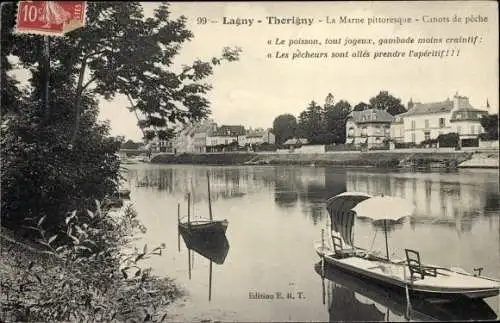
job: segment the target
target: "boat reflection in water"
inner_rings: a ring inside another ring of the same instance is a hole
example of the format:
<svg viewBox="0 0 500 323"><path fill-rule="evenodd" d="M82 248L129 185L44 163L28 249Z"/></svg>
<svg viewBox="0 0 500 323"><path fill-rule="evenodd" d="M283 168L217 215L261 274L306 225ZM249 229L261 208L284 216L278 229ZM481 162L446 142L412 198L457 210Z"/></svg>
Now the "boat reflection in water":
<svg viewBox="0 0 500 323"><path fill-rule="evenodd" d="M330 322L337 321L405 321L409 320L428 321L496 320L497 316L491 307L483 300L467 300L442 303L432 303L426 300L412 296L410 300L411 307L407 303L405 294L386 289L368 280L360 278L343 271L327 266L322 267L320 262L315 265L315 270L322 277L323 297L323 304L328 305L329 318Z"/></svg>
<svg viewBox="0 0 500 323"><path fill-rule="evenodd" d="M188 267L189 279L191 279L191 270L193 266L192 252L195 252L210 261L209 268L209 295L208 300L211 301L212 289L212 267L213 263L220 265L223 264L227 256L229 248L229 243L224 233L214 234L206 234L179 230L179 238L181 235L188 250ZM180 238L179 240L179 252L180 250Z"/></svg>

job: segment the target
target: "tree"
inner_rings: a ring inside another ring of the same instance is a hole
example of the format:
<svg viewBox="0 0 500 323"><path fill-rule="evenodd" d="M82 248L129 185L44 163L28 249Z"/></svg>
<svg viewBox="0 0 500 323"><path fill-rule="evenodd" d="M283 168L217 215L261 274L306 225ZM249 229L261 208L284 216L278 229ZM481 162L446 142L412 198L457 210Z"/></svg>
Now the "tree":
<svg viewBox="0 0 500 323"><path fill-rule="evenodd" d="M316 144L322 142L323 126L323 113L321 106L317 105L316 101L311 101L307 109L302 112L299 116L298 127L298 136L307 138L310 143Z"/></svg>
<svg viewBox="0 0 500 323"><path fill-rule="evenodd" d="M380 91L378 95L374 97L369 100L371 107L375 109L385 110L392 115L396 115L407 111L401 103L401 99L396 98L388 93L388 91Z"/></svg>
<svg viewBox="0 0 500 323"><path fill-rule="evenodd" d="M69 143L74 144L78 131L82 108L81 101L84 93L98 94L109 100L119 94L126 95L130 104L129 110L135 112L142 130L156 134L158 129L167 129L174 124L201 120L209 114L209 102L204 96L212 87L201 81L213 73L213 67L224 61L233 61L238 59L240 49L224 48L221 57L214 57L208 61L196 60L192 65L183 67L182 72L176 73L169 70L183 43L192 39L193 35L186 27L187 18L182 16L174 20L170 18L169 6L165 3L160 4L152 17L144 18L143 9L139 2L88 2L86 26L70 33L65 37L51 40L50 48L51 62L60 61L70 76L70 80L76 84L74 96L74 129ZM13 54L19 56L25 67L33 66L40 57L39 50L40 36L27 37L15 47Z"/></svg>
<svg viewBox="0 0 500 323"><path fill-rule="evenodd" d="M355 111L362 111L366 110L371 109L371 107L370 105L365 103L366 102L362 102L358 103L358 104L354 106L352 110Z"/></svg>
<svg viewBox="0 0 500 323"><path fill-rule="evenodd" d="M294 137L297 129L297 121L294 115L288 114L282 114L275 118L273 122L273 133L275 134L276 142L279 146L280 145L285 142L285 141Z"/></svg>
<svg viewBox="0 0 500 323"><path fill-rule="evenodd" d="M140 144L133 141L129 139L121 145L121 148L126 149L138 149L140 145Z"/></svg>
<svg viewBox="0 0 500 323"><path fill-rule="evenodd" d="M166 138L172 135L171 125L205 118L209 113L209 102L204 96L211 87L202 81L213 72L213 67L224 61L235 61L240 53L239 49L225 48L221 56L205 61L198 60L178 73L171 72L173 58L178 54L182 44L192 38L192 33L186 29L187 18L171 19L167 4L161 4L155 11L153 17L144 18L142 5L137 2L88 2L86 27L70 32L64 37L50 39L48 58L42 54L47 44L40 35L14 35L12 31L15 21L15 3L8 4L2 7L2 79L9 87L2 90L2 111L8 102L8 114L2 114L1 144L2 170L2 224L8 222L18 227L45 216L48 228L62 224L68 209L81 209L115 191L119 177L119 160L115 154L120 144L109 136L109 125L98 122L98 94L109 100L121 93L127 97L145 135ZM7 72L11 67L7 58L11 55L17 56L22 66L31 72L28 90L20 91ZM45 87L49 84L49 102L45 105ZM46 66L50 63L50 74Z"/></svg>
<svg viewBox="0 0 500 323"><path fill-rule="evenodd" d="M498 140L499 136L498 135L499 122L498 118L498 114L493 114L495 115L483 115L481 119L480 120L481 126L484 128L485 132L484 134L481 134L481 139L488 140Z"/></svg>
<svg viewBox="0 0 500 323"><path fill-rule="evenodd" d="M346 133L345 124L346 126L346 117L350 114L351 110L351 106L346 100L341 100L334 105L335 106L327 107L325 114L326 131L329 135L329 143L341 144L345 143Z"/></svg>

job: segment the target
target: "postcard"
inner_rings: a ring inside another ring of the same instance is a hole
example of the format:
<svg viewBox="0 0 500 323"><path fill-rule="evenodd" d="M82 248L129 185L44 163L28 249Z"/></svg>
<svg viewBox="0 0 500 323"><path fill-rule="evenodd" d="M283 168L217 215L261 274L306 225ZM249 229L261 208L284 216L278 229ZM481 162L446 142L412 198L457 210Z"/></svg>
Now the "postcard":
<svg viewBox="0 0 500 323"><path fill-rule="evenodd" d="M155 2L23 1L2 5L2 212L2 312L2 321L138 321L199 322L497 320L500 316L500 255L499 251L500 195L498 179L499 48L498 3L493 1L451 1Z"/></svg>

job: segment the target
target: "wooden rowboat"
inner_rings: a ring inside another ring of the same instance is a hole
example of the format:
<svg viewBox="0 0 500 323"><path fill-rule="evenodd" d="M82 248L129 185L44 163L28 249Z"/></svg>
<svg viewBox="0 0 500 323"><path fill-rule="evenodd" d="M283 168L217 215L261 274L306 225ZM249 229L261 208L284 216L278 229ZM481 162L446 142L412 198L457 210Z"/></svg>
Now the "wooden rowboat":
<svg viewBox="0 0 500 323"><path fill-rule="evenodd" d="M400 216L391 213L407 212L406 203L395 197L374 197L365 193L353 192L345 192L330 198L327 202L327 209L331 218L331 224L333 248L328 247L325 243L323 238L321 243L316 244L315 248L317 253L323 261L341 270L372 280L389 288L410 292L441 300L458 298L481 299L499 295L500 291L500 280L469 273L459 268L445 268L422 263L419 253L413 250L405 249L407 259L390 259L386 234L386 258L377 257L362 249L355 247L353 230L355 219L363 215L357 213L368 213L373 218L381 218L377 215L382 212L385 217L396 219ZM393 203L390 205L377 205L381 203ZM403 206L398 209L398 202ZM384 219L384 227L386 223Z"/></svg>
<svg viewBox="0 0 500 323"><path fill-rule="evenodd" d="M180 205L178 205L178 223L179 231L185 234L190 233L197 234L214 235L225 234L228 226L228 219L218 220L213 219L211 204L210 181L209 175L207 172L208 194L209 219L205 219L191 220L191 193L188 193L188 208L187 221L180 219Z"/></svg>
<svg viewBox="0 0 500 323"><path fill-rule="evenodd" d="M360 251L350 256L346 256L338 257L335 252L327 247L317 244L316 249L317 254L327 263L338 269L343 270L349 273L358 275L402 292L407 288L413 293L417 293L421 296L437 299L457 299L465 297L471 299L481 299L499 295L500 286L498 282L492 279L450 269L433 266L425 266L436 268L436 276L427 276L410 279L411 275L408 264L404 260L400 261L389 261L383 258L373 257Z"/></svg>
<svg viewBox="0 0 500 323"><path fill-rule="evenodd" d="M218 234L225 234L228 226L228 222L225 218L224 220L198 220L186 222L179 222L179 231L182 233L189 233L189 232L193 233L210 235L211 234L215 235Z"/></svg>
<svg viewBox="0 0 500 323"><path fill-rule="evenodd" d="M328 303L324 300L324 304L328 304L330 318L329 322L338 321L346 321L354 319L365 321L391 321L394 315L405 318L411 321L448 321L495 320L497 316L494 310L483 300L458 300L454 302L434 303L413 294L410 305L406 301L404 292L399 293L382 285L347 272L330 266L322 268L321 263L317 263L314 267L315 271L322 277L323 295L328 296ZM326 288L330 289L327 293Z"/></svg>

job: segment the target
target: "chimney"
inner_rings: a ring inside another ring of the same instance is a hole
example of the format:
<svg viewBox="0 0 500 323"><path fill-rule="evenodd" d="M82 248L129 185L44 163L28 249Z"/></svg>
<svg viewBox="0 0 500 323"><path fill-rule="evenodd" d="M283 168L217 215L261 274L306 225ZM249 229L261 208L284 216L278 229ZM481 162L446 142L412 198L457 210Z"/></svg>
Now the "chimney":
<svg viewBox="0 0 500 323"><path fill-rule="evenodd" d="M452 111L455 111L460 109L464 109L468 107L469 106L469 102L468 97L458 95L458 92L454 95L453 100L453 107Z"/></svg>
<svg viewBox="0 0 500 323"><path fill-rule="evenodd" d="M414 106L414 104L412 100L412 98L410 98L409 102L407 104L407 110L411 110Z"/></svg>

